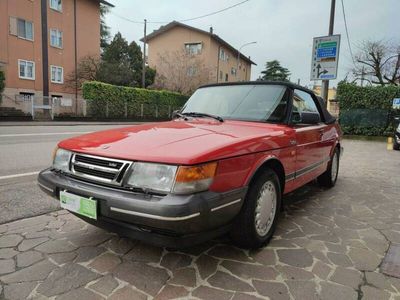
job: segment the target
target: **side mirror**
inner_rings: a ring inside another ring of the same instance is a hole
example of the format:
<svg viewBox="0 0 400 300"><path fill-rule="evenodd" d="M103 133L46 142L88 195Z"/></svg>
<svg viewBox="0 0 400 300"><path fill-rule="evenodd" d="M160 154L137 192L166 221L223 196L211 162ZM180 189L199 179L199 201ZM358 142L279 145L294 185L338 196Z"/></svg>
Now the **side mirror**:
<svg viewBox="0 0 400 300"><path fill-rule="evenodd" d="M178 116L178 112L179 114L180 110L174 110L171 115L172 119L176 119Z"/></svg>
<svg viewBox="0 0 400 300"><path fill-rule="evenodd" d="M317 124L321 122L321 119L319 113L313 112L302 112L300 113L301 123L308 124Z"/></svg>

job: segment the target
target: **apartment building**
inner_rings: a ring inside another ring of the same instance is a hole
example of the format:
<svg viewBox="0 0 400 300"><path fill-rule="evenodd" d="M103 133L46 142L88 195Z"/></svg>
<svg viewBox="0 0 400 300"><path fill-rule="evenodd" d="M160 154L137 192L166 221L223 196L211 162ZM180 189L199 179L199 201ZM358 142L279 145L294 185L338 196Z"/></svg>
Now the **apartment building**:
<svg viewBox="0 0 400 300"><path fill-rule="evenodd" d="M100 56L100 3L111 6L108 2L101 0L0 0L0 67L5 73L6 78L2 106L13 106L30 113L30 108L28 104L34 99L37 106L48 105L55 99L60 99L59 103L68 111L81 114L82 110L81 99L77 85L66 88L65 79L76 70L79 60L83 57L89 55Z"/></svg>
<svg viewBox="0 0 400 300"><path fill-rule="evenodd" d="M256 64L252 60L241 53L235 48L214 33L211 27L209 32L184 24L174 21L154 31L145 38L148 45L148 62L149 66L156 69L158 76L163 76L168 80L174 80L168 77L171 73L168 66L174 65L174 61L167 64L162 64L162 61L168 58L178 60L179 57L170 54L184 51L192 57L201 61L201 67L207 71L206 82L211 83L223 82L246 81L250 80L251 74L251 66ZM188 68L185 72L188 77L194 77L199 70L193 68L190 64L186 65L181 62L176 62L176 64L180 64Z"/></svg>

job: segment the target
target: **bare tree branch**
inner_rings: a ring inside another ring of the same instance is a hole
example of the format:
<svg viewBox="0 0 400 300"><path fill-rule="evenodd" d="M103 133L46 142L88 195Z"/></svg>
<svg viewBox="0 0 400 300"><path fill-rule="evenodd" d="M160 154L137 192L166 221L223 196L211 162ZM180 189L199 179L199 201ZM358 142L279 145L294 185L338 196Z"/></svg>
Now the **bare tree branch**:
<svg viewBox="0 0 400 300"><path fill-rule="evenodd" d="M199 86L208 82L209 80L209 70L205 65L203 60L197 56L187 53L185 49L172 52L169 51L159 54L157 70L155 81L152 87L160 89L166 89L185 94L191 94Z"/></svg>
<svg viewBox="0 0 400 300"><path fill-rule="evenodd" d="M360 44L358 53L355 58L357 64L353 70L353 73L356 78L361 78L365 80L369 77L368 81L374 84L378 84L383 86L389 84L400 85L400 45L395 47L382 40L377 41L365 41Z"/></svg>

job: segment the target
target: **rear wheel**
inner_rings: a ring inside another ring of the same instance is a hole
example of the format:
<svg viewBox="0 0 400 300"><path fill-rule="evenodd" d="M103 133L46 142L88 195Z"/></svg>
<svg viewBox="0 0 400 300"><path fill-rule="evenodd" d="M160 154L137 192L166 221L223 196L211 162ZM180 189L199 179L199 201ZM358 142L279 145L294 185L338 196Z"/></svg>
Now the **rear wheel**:
<svg viewBox="0 0 400 300"><path fill-rule="evenodd" d="M281 189L279 180L277 175L272 169L267 169L262 172L250 186L241 211L234 223L233 228L231 232L231 236L233 240L238 246L246 248L258 248L263 246L269 242L275 230L277 221L281 206Z"/></svg>
<svg viewBox="0 0 400 300"><path fill-rule="evenodd" d="M397 144L396 137L395 135L394 139L393 148L395 150L400 150L400 145L398 142Z"/></svg>
<svg viewBox="0 0 400 300"><path fill-rule="evenodd" d="M330 188L334 186L336 183L338 175L339 167L339 153L340 155L338 148L335 148L334 152L329 162L327 170L321 175L318 178L318 183L322 186Z"/></svg>

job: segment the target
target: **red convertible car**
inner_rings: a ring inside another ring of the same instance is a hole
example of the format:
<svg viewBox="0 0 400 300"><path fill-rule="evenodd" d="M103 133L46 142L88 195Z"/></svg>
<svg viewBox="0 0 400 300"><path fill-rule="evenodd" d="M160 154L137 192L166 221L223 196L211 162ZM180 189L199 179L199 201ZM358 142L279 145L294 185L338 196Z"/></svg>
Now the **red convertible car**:
<svg viewBox="0 0 400 300"><path fill-rule="evenodd" d="M336 121L326 110L322 100L303 87L283 82L245 82L207 85L198 89L171 121L129 127L92 133L61 141L55 151L53 165L39 174L38 181L40 187L60 201L62 207L90 223L132 238L163 246L182 247L201 242L229 232L234 242L241 247L256 248L265 245L273 235L284 200L283 196L315 179L323 186L330 187L335 185L338 174L342 132Z"/></svg>

